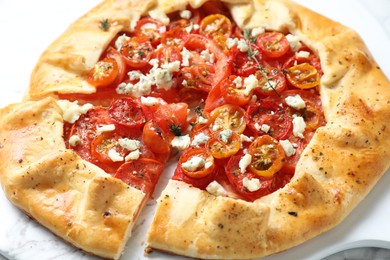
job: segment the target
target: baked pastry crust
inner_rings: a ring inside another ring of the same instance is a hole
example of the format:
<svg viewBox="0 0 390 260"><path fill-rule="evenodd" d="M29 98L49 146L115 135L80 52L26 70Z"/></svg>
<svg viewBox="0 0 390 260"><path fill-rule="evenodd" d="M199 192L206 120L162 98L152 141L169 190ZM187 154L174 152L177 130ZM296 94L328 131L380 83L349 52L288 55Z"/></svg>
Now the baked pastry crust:
<svg viewBox="0 0 390 260"><path fill-rule="evenodd" d="M217 197L178 181L171 181L159 199L156 215L148 234L147 242L150 247L198 258L250 258L264 256L290 248L324 232L341 222L366 195L390 165L390 84L371 56L358 34L344 26L287 0L249 0L245 1L225 0L236 22L243 30L263 26L268 30L286 31L296 35L319 56L324 74L321 80L320 92L327 124L318 130L302 155L291 183L276 192L251 203L224 197ZM166 13L184 8L189 4L195 8L201 6L206 0L137 1L133 0L106 0L77 21L44 52L32 74L30 89L25 99L39 99L59 93L92 93L97 90L85 81L83 76L93 66L113 37L120 31L131 31L140 16L149 12ZM76 155L65 148L60 134L62 127L55 123L57 135L51 136L42 125L61 121L61 114L51 98L35 103L28 103L11 106L1 111L1 147L0 151L2 184L10 200L57 234L87 251L105 256L99 249L98 241L84 243L80 235L77 243L68 237L68 229L49 222L55 211L40 212L28 196L50 196L45 193L38 193L33 187L37 182L24 183L22 177L32 166L38 178L44 169L51 169L52 174L68 174L69 164L52 168L62 157L81 163ZM32 116L32 108L39 109L49 107L53 117L40 122ZM50 149L42 151L37 134L41 131L54 142L44 141ZM110 18L111 26L107 32L99 29L99 20ZM98 179L105 175L100 169L83 161ZM120 182L111 178L112 185L123 191L125 199L132 196L125 191ZM90 229L102 226L101 220L87 224ZM15 134L23 136L19 141L5 141ZM79 190L85 191L86 187L73 184ZM131 218L136 214L134 208L129 210ZM130 193L136 192L140 203L142 195L131 189ZM63 176L57 185L69 180ZM115 253L106 257L118 257L118 251ZM36 121L40 127L35 129ZM26 114L32 117L27 120Z"/></svg>
<svg viewBox="0 0 390 260"><path fill-rule="evenodd" d="M136 217L146 198L143 192L129 186L108 174L96 166L82 159L73 151L65 148L63 137L63 128L62 111L53 98L47 98L40 101L32 101L8 106L0 111L0 170L0 178L2 186L9 200L28 215L46 227L59 237L87 252L107 258L115 259L119 258L133 227Z"/></svg>
<svg viewBox="0 0 390 260"><path fill-rule="evenodd" d="M158 200L156 215L149 231L147 241L150 247L198 258L226 258L239 259L260 257L282 251L297 245L326 231L340 223L367 194L390 165L390 83L372 58L360 37L353 30L287 0L269 1L257 0L247 4L229 4L234 19L241 28L254 28L262 25L268 30L286 31L296 35L319 56L324 73L321 80L320 92L327 124L318 130L302 154L291 182L281 189L252 203L243 202L235 199L217 197L183 183L172 180ZM193 194L190 200L186 194Z"/></svg>

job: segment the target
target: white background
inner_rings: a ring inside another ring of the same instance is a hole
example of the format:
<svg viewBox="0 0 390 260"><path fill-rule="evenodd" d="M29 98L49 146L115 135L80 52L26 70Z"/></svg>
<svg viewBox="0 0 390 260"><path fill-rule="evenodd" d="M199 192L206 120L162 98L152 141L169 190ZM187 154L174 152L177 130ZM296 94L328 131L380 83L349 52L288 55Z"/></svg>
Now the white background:
<svg viewBox="0 0 390 260"><path fill-rule="evenodd" d="M0 25L1 31L0 46L0 107L21 100L29 82L29 76L39 57L49 44L63 32L69 24L99 2L95 0L65 0L61 1L37 0L33 1L23 0L0 0ZM367 197L346 220L334 229L302 245L277 255L265 258L269 260L284 259L318 259L343 249L364 246L376 246L390 248L390 226L388 222L390 215L390 192L388 192L388 183L390 183L390 174L387 174ZM377 61L385 73L390 77L390 0L326 0L296 0L300 3L313 9L358 31L365 41ZM83 259L87 258L52 235L40 226L32 222L16 209L5 199L4 194L0 190L0 209L1 213L0 230L0 253L10 258L21 259ZM132 240L129 244L124 259L143 259L142 244L144 233L150 221L149 216L153 213L154 203L150 202L145 212L141 216ZM167 259L167 255L153 253L150 257L154 259Z"/></svg>

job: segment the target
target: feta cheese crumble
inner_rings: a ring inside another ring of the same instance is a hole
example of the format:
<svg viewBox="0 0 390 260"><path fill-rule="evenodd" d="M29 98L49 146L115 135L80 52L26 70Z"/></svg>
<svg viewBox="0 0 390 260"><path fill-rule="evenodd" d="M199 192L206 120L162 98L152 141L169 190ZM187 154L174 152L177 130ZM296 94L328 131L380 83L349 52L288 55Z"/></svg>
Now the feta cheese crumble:
<svg viewBox="0 0 390 260"><path fill-rule="evenodd" d="M198 145L204 144L208 141L210 137L205 134L202 132L194 136L193 140L191 144L191 145L196 146L200 146Z"/></svg>
<svg viewBox="0 0 390 260"><path fill-rule="evenodd" d="M285 98L285 101L287 105L297 110L302 109L306 107L306 103L305 102L298 93L297 95L293 96L289 96Z"/></svg>
<svg viewBox="0 0 390 260"><path fill-rule="evenodd" d="M182 167L186 170L190 172L194 172L195 171L199 168L204 167L206 163L206 160L203 158L199 156L193 156L187 161L183 163L182 162Z"/></svg>
<svg viewBox="0 0 390 260"><path fill-rule="evenodd" d="M109 125L105 125L98 127L97 127L96 131L97 129L97 134L102 134L100 133L114 131L115 129L115 125L113 124L107 124Z"/></svg>
<svg viewBox="0 0 390 260"><path fill-rule="evenodd" d="M298 116L294 116L292 121L293 125L293 132L294 136L298 137L302 139L304 138L303 134L305 130L306 126L306 124L303 118L304 117Z"/></svg>
<svg viewBox="0 0 390 260"><path fill-rule="evenodd" d="M220 184L215 180L210 183L209 184L206 188L207 191L211 194L218 196L222 196L226 195L226 191L221 184Z"/></svg>
<svg viewBox="0 0 390 260"><path fill-rule="evenodd" d="M250 192L253 192L259 190L261 188L261 184L259 179L255 178L250 179L246 177L244 177L243 182L243 186L247 188Z"/></svg>
<svg viewBox="0 0 390 260"><path fill-rule="evenodd" d="M189 146L191 142L189 135L186 135L182 136L175 136L171 142L172 147L177 148L179 150L183 150Z"/></svg>
<svg viewBox="0 0 390 260"><path fill-rule="evenodd" d="M240 159L239 164L240 172L243 173L247 172L246 171L246 169L250 164L252 160L252 156L250 154L246 154Z"/></svg>
<svg viewBox="0 0 390 260"><path fill-rule="evenodd" d="M77 135L72 135L69 139L69 143L71 146L75 146L79 144L81 140L79 136Z"/></svg>
<svg viewBox="0 0 390 260"><path fill-rule="evenodd" d="M281 145L287 157L289 157L295 154L296 151L292 144L289 140L280 140L279 142Z"/></svg>

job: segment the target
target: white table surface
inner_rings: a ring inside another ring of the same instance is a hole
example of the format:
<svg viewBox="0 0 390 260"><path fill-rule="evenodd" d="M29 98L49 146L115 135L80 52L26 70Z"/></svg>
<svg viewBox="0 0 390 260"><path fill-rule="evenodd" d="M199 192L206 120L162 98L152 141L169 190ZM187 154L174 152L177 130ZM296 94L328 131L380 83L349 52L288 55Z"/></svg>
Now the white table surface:
<svg viewBox="0 0 390 260"><path fill-rule="evenodd" d="M0 69L0 108L7 104L20 101L29 81L29 76L40 55L50 43L61 34L70 23L83 14L98 2L97 0L67 0L60 1L38 0L33 1L23 0L0 0L0 23L2 34L0 41L1 56ZM286 259L320 259L326 257L327 260L356 259L390 259L390 251L385 249L378 249L370 247L390 248L390 226L388 222L390 218L390 194L387 187L390 182L390 172L386 175L368 196L352 213L344 222L334 229L287 252L266 258L267 260ZM362 36L375 58L389 78L390 75L390 0L295 0L314 10L355 29ZM79 253L73 248L66 245L43 228L27 218L6 200L2 191L0 191L0 210L2 214L0 224L0 260L5 256L11 259L87 259L91 258ZM147 215L152 213L155 204L151 201L146 208L146 212L141 216L134 233L137 240L128 244L130 249L137 248L134 254L127 252L122 259L144 259L142 252L142 242L144 238L144 233L150 220ZM167 255L152 253L150 259L168 259ZM330 256L334 253L347 248L359 248L350 250Z"/></svg>

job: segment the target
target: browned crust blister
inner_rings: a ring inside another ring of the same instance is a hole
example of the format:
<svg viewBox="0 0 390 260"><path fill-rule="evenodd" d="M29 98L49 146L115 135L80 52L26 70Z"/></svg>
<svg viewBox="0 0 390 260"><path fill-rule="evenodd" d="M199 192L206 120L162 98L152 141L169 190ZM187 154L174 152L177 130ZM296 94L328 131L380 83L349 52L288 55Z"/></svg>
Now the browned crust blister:
<svg viewBox="0 0 390 260"><path fill-rule="evenodd" d="M343 220L366 195L389 167L390 159L390 84L369 53L360 37L353 30L287 0L249 0L245 1L225 0L240 28L247 29L262 26L269 30L276 30L295 34L319 56L324 74L321 80L320 92L327 124L318 130L302 155L292 181L283 188L252 203L225 197L217 197L181 182L171 180L159 198L156 214L147 236L148 246L173 253L199 258L255 258L286 250L328 230ZM118 258L132 225L132 220L144 198L143 194L110 177L100 169L82 160L70 150L66 150L62 136L62 114L54 99L44 99L37 102L28 102L10 106L0 111L0 159L2 185L9 199L59 236L85 250L104 257ZM131 30L141 15L157 9L166 13L184 8L189 4L195 8L200 6L205 0L138 1L132 0L108 1L103 2L77 21L44 52L32 74L30 90L25 99L36 100L62 93L94 93L95 88L86 83L83 76L96 62L113 37L119 32ZM99 29L99 21L109 18L112 24L108 32ZM103 241L115 241L108 245L96 241L102 236L111 238Z"/></svg>

